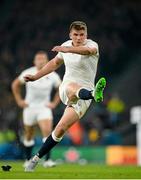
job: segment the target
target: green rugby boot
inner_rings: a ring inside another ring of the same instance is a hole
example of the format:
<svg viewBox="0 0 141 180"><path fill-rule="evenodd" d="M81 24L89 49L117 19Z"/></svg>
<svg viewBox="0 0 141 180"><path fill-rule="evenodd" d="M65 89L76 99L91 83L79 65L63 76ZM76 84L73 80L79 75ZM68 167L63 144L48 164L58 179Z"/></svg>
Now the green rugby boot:
<svg viewBox="0 0 141 180"><path fill-rule="evenodd" d="M100 78L96 84L95 89L93 92L93 94L92 94L94 98L95 102L102 102L103 100L103 93L104 89L106 86L106 80L103 76L102 78Z"/></svg>

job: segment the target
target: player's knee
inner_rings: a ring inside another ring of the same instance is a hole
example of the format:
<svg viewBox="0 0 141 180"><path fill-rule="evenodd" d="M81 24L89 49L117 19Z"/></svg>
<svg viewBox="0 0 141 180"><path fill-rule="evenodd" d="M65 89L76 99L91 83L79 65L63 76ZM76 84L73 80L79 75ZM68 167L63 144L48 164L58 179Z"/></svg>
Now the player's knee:
<svg viewBox="0 0 141 180"><path fill-rule="evenodd" d="M25 135L25 139L28 141L31 141L33 138L33 136L29 135Z"/></svg>
<svg viewBox="0 0 141 180"><path fill-rule="evenodd" d="M29 141L33 139L33 133L29 132L30 131L25 131L24 136L27 141Z"/></svg>
<svg viewBox="0 0 141 180"><path fill-rule="evenodd" d="M71 93L68 93L68 99L71 101L76 101L77 99L76 95Z"/></svg>

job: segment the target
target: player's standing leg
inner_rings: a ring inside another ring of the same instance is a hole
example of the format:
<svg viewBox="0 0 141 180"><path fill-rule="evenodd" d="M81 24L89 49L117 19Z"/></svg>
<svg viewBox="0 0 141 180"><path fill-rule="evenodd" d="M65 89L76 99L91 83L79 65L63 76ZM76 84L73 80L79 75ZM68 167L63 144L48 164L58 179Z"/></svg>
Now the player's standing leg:
<svg viewBox="0 0 141 180"><path fill-rule="evenodd" d="M36 166L37 165L40 158L41 158L47 153L57 144L61 141L64 135L68 128L72 126L73 124L79 120L78 114L76 112L73 107L67 107L61 119L50 136L47 139L37 154L37 155L34 156L31 160L28 166L28 167L25 168L25 171L33 171Z"/></svg>

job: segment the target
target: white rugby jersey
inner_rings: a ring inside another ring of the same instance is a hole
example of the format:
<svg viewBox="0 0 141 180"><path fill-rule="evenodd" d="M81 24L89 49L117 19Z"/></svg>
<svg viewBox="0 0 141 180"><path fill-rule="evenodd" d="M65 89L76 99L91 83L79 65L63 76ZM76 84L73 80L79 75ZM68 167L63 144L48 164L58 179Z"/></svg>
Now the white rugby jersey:
<svg viewBox="0 0 141 180"><path fill-rule="evenodd" d="M24 84L25 84L26 88L26 92L25 101L28 103L29 107L45 106L49 101L50 103L50 99L52 88L54 87L56 88L60 86L61 80L59 76L56 72L53 72L33 82L29 82L25 83L24 78L25 75L29 74L33 75L37 73L37 71L38 71L36 67L32 67L30 68L25 70L19 75L18 79Z"/></svg>
<svg viewBox="0 0 141 180"><path fill-rule="evenodd" d="M79 83L81 85L89 88L93 88L94 86L95 78L97 70L97 66L99 57L99 53L98 44L90 39L86 39L84 43L84 47L94 47L98 50L97 51L96 55L81 55L73 53L65 53L59 52L57 55L57 57L64 60L65 68L65 74L63 80L63 81L67 81ZM68 40L61 45L63 46L72 46L72 40Z"/></svg>

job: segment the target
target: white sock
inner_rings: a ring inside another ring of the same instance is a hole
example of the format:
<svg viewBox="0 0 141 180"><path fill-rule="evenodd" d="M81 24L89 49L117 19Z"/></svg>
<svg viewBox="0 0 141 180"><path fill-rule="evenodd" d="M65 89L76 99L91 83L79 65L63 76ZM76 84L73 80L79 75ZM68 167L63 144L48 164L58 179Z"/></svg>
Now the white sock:
<svg viewBox="0 0 141 180"><path fill-rule="evenodd" d="M57 137L56 136L53 130L52 135L52 137L54 141L59 142L62 140L63 136L59 138Z"/></svg>

